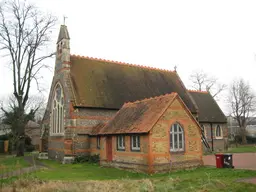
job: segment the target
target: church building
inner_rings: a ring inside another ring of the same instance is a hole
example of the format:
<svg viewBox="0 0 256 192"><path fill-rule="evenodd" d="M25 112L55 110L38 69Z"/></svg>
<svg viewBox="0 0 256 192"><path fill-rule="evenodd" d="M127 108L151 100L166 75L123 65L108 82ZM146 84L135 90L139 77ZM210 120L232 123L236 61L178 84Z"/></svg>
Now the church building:
<svg viewBox="0 0 256 192"><path fill-rule="evenodd" d="M150 173L162 171L168 171L181 168L198 166L202 165L203 148L210 149L215 146L215 141L218 141L218 148L223 148L226 131L226 118L210 94L206 92L196 92L187 90L177 72L131 64L70 54L70 38L66 25L61 25L57 43L55 70L42 126L42 136L41 151L47 151L50 159L55 159L59 161L64 161L79 154L89 155L98 154L102 165L131 169ZM207 137L210 133L215 135L213 136Z"/></svg>

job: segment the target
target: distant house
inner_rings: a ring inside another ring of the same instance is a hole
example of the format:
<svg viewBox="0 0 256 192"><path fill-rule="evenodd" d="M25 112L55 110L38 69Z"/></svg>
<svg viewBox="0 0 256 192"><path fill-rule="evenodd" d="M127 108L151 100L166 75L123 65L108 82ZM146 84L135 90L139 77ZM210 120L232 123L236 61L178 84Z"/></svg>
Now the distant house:
<svg viewBox="0 0 256 192"><path fill-rule="evenodd" d="M30 122L29 120L25 128L25 134L31 138L31 142L33 146L34 145L38 148L39 148L40 142L40 131L41 129L39 124L35 122L30 120Z"/></svg>
<svg viewBox="0 0 256 192"><path fill-rule="evenodd" d="M31 138L33 146L34 145L39 145L40 141L40 125L37 123L33 121L28 121L28 122L25 127L25 134ZM9 125L4 124L0 124L0 135L7 135L5 134L11 133L12 130L11 129Z"/></svg>
<svg viewBox="0 0 256 192"><path fill-rule="evenodd" d="M56 57L55 70L47 105L42 124L42 136L41 151L48 151L49 158L61 161L79 154L89 155L100 154L101 164L121 167L134 168L144 171L155 171L168 170L172 167L178 168L201 165L202 143L198 143L200 132L197 120L201 112L191 93L187 90L177 72L166 70L95 58L79 56L70 54L70 38L66 25L61 25L56 48ZM209 115L211 111L211 107L217 105L214 100L208 100L215 104L205 103L209 108ZM165 108L170 116L165 120L161 119L165 114ZM164 121L163 126L155 126ZM162 135L163 139L158 138L157 134ZM161 167L154 167L154 163ZM141 151L132 150L137 148ZM120 150L125 147L125 151ZM211 121L207 123L216 123Z"/></svg>
<svg viewBox="0 0 256 192"><path fill-rule="evenodd" d="M222 151L227 141L228 135L227 120L225 115L220 108L210 93L203 91L190 91L190 93L197 105L199 110L198 116L198 120L201 126L203 133L207 140L210 146L214 151L218 150Z"/></svg>

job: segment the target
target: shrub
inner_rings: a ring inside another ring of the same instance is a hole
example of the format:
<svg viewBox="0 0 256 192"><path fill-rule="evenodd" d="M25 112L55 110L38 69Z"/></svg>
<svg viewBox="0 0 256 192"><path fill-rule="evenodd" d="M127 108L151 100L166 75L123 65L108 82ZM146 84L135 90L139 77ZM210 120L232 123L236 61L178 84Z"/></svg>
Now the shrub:
<svg viewBox="0 0 256 192"><path fill-rule="evenodd" d="M74 164L88 162L89 158L89 156L83 155L76 155L73 162Z"/></svg>
<svg viewBox="0 0 256 192"><path fill-rule="evenodd" d="M99 155L91 155L93 156L89 156L89 161L87 162L92 163L98 163L100 159Z"/></svg>
<svg viewBox="0 0 256 192"><path fill-rule="evenodd" d="M236 135L235 138L235 142L241 144L242 142L242 136L238 135Z"/></svg>
<svg viewBox="0 0 256 192"><path fill-rule="evenodd" d="M26 152L33 152L35 150L35 146L33 145L25 145L25 148Z"/></svg>
<svg viewBox="0 0 256 192"><path fill-rule="evenodd" d="M99 161L99 155L91 155L93 156L89 155L79 155L75 156L73 163L75 164L88 162L89 163L98 163Z"/></svg>
<svg viewBox="0 0 256 192"><path fill-rule="evenodd" d="M0 140L4 140L2 141L7 140L8 140L8 135L0 135Z"/></svg>
<svg viewBox="0 0 256 192"><path fill-rule="evenodd" d="M26 135L25 138L25 145L32 145L32 142L31 144L32 140L29 136Z"/></svg>

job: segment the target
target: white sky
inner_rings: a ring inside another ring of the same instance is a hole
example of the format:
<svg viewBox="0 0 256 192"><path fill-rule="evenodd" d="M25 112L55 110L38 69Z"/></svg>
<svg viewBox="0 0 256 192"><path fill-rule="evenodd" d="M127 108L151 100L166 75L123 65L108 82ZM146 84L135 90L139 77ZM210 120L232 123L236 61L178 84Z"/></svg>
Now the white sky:
<svg viewBox="0 0 256 192"><path fill-rule="evenodd" d="M234 0L186 0L180 0L176 1L172 0L104 0L100 1L96 0L30 0L44 11L49 11L58 17L59 21L56 27L53 31L53 40L51 49L54 51L60 24L63 24L63 15L67 16L66 24L67 24L71 39L71 53L95 57L121 61L173 70L175 65L177 65L177 70L181 78L187 87L190 88L189 74L196 70L202 70L216 77L222 82L228 84L235 78L241 77L250 82L253 87L256 87L256 43L256 0L242 0L238 1ZM0 97L12 93L12 77L9 69L8 69L3 61L0 65ZM44 71L44 85L46 89L45 95L48 95L53 73L49 71ZM224 95L219 103L222 109L227 112ZM54 58L50 62L54 68Z"/></svg>

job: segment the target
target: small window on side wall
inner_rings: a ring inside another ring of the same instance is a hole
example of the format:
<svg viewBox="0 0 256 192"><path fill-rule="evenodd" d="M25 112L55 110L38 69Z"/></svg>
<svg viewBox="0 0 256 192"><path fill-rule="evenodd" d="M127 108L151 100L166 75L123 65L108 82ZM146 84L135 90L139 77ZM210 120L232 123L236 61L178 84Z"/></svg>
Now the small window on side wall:
<svg viewBox="0 0 256 192"><path fill-rule="evenodd" d="M125 136L121 135L120 135L118 136L117 137L117 150L124 151L125 149Z"/></svg>
<svg viewBox="0 0 256 192"><path fill-rule="evenodd" d="M97 148L100 149L100 136L97 136Z"/></svg>
<svg viewBox="0 0 256 192"><path fill-rule="evenodd" d="M131 150L134 151L140 151L140 136L136 135L132 135L134 136L131 136Z"/></svg>
<svg viewBox="0 0 256 192"><path fill-rule="evenodd" d="M222 131L220 125L217 125L216 130L215 136L219 138L222 137Z"/></svg>

